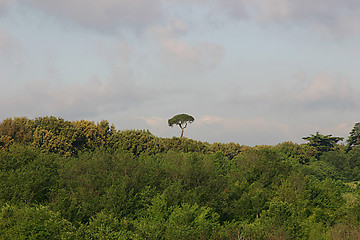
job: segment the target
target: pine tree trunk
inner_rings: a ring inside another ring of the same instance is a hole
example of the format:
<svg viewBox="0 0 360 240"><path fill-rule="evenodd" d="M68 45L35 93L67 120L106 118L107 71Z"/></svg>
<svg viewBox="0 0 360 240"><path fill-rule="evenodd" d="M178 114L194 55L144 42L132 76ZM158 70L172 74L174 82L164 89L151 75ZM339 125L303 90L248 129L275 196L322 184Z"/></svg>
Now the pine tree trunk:
<svg viewBox="0 0 360 240"><path fill-rule="evenodd" d="M180 128L182 129L180 138L182 138L184 133L184 128Z"/></svg>

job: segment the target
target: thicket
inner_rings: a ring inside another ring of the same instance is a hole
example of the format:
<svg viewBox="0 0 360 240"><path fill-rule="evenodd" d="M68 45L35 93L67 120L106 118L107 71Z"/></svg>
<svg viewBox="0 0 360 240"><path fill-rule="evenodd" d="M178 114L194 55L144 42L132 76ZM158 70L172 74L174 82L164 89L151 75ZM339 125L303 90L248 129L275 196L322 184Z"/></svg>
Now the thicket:
<svg viewBox="0 0 360 240"><path fill-rule="evenodd" d="M53 117L43 117L38 119L17 118L4 120L0 125L0 239L317 239L360 239L360 191L358 183L360 175L360 149L352 140L351 148L338 144L326 149L308 144L298 144L287 142L272 146L247 147L232 143L227 144L217 143L211 144L184 138L159 138L144 130L117 130L106 121L96 123L88 121L68 121Z"/></svg>

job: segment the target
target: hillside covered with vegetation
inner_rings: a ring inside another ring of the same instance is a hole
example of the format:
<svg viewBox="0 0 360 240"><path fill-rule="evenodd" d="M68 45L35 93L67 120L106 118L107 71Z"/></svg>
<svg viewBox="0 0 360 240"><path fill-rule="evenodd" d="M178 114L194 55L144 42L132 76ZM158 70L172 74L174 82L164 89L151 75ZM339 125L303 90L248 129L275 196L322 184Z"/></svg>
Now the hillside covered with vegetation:
<svg viewBox="0 0 360 240"><path fill-rule="evenodd" d="M339 138L317 133L305 138L307 145L286 142L273 146L248 147L233 143L207 143L184 138L159 138L145 130L117 130L105 120L97 123L86 121L69 121L54 117L43 117L32 119L24 117L6 119L0 123L0 239L298 239L360 239L360 189L358 183L360 176L360 146L359 127L357 123L346 140L346 144L338 144Z"/></svg>

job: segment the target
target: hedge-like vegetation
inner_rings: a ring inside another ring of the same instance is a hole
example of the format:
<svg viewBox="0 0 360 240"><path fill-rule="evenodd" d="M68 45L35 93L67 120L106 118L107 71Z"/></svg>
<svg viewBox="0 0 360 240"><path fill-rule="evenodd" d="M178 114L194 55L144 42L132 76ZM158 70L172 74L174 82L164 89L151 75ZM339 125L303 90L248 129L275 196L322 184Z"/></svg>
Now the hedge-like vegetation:
<svg viewBox="0 0 360 240"><path fill-rule="evenodd" d="M4 120L0 125L0 239L295 239L360 239L360 190L358 184L360 176L360 148L352 145L350 150L346 146L338 145L324 151L308 144L283 143L273 146L248 147L233 143L206 143L184 138L159 138L144 130L117 130L106 121L96 123L88 121L67 121L52 116L34 119L18 118Z"/></svg>

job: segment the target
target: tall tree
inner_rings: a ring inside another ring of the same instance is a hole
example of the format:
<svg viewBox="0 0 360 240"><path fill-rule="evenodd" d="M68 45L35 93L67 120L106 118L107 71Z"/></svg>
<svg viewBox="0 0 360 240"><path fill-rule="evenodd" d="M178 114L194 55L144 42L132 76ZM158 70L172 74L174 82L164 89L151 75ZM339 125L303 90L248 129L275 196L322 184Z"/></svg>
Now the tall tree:
<svg viewBox="0 0 360 240"><path fill-rule="evenodd" d="M191 116L187 114L180 114L176 115L168 120L168 124L171 128L174 125L179 125L182 131L181 130L181 134L180 138L183 137L185 127L186 128L188 124L188 123L192 123L194 120L195 119Z"/></svg>
<svg viewBox="0 0 360 240"><path fill-rule="evenodd" d="M308 141L309 142L308 145L315 147L319 153L320 154L332 150L339 141L343 140L343 138L341 137L332 137L332 135L323 135L318 132L314 135L312 134L308 137L303 137L303 139Z"/></svg>
<svg viewBox="0 0 360 240"><path fill-rule="evenodd" d="M347 149L348 151L352 149L354 147L358 145L360 145L360 122L357 123L356 122L353 128L349 134L349 136L347 140Z"/></svg>

